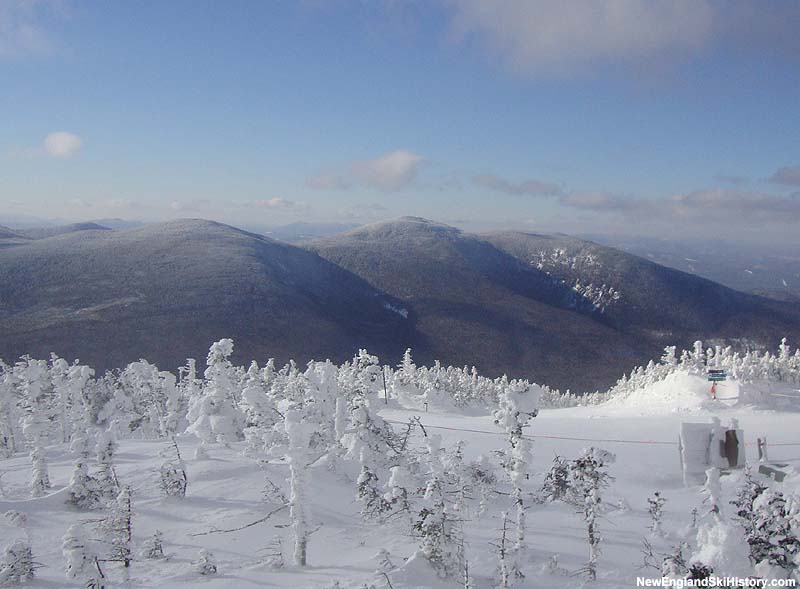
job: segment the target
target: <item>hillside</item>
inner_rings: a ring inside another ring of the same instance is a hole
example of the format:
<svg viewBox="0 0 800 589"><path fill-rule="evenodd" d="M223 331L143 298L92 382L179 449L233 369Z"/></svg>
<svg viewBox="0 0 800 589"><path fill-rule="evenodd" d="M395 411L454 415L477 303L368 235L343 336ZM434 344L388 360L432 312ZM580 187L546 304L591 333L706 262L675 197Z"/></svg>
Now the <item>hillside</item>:
<svg viewBox="0 0 800 589"><path fill-rule="evenodd" d="M555 280L571 286L581 294L577 304L592 307L600 319L624 331L640 333L655 340L670 341L688 345L690 339L731 338L747 338L764 345L777 340L782 329L788 335L799 333L800 317L795 306L740 292L695 275L663 266L617 249L567 236L558 235L552 236L518 232L498 232L484 235L487 240L511 255L545 272Z"/></svg>
<svg viewBox="0 0 800 589"><path fill-rule="evenodd" d="M419 361L475 366L485 374L528 378L556 387L581 391L607 388L632 367L659 356L664 345L690 346L694 339L735 338L772 345L783 336L800 340L797 306L745 294L608 247L568 237L510 233L476 235L419 218L401 218L295 246L210 221L187 220L115 230L84 224L52 229L60 235L0 238L0 357L10 361L26 353L75 357L106 370L145 356L167 369L182 364L188 352L202 359L209 342L226 336L235 338L237 360L327 357L341 362L363 346L394 365L408 346Z"/></svg>
<svg viewBox="0 0 800 589"><path fill-rule="evenodd" d="M110 228L93 222L84 222L65 225L41 227L35 228L22 229L15 231L20 235L32 239L43 239L60 235L82 231L110 231Z"/></svg>
<svg viewBox="0 0 800 589"><path fill-rule="evenodd" d="M637 363L659 354L662 347L671 343L687 346L696 338L743 338L756 343L770 344L784 335L800 334L800 320L793 306L741 293L704 279L658 265L618 250L564 236L545 236L513 232L475 235L422 219L406 218L362 227L348 233L312 242L310 248L368 281L373 286L403 300L417 329L414 350L421 361L474 364L483 371L529 377L556 386L581 390L606 387L612 378Z"/></svg>
<svg viewBox="0 0 800 589"><path fill-rule="evenodd" d="M144 356L171 369L184 363L187 353L202 359L210 341L229 335L237 340L237 355L242 361L273 356L282 361L294 356L300 362L312 356L343 360L363 345L383 354L401 355L406 320L385 307L392 301L360 279L312 253L221 224L199 220L186 220L117 231L80 231L0 249L0 327L4 335L0 344L0 357L12 360L26 353L45 357L52 351L93 364L98 369L113 368Z"/></svg>
<svg viewBox="0 0 800 589"><path fill-rule="evenodd" d="M370 284L402 300L417 330L412 345L416 358L427 364L437 359L445 363L476 365L483 372L530 378L556 386L581 390L599 388L610 383L624 369L658 352L645 339L622 333L587 315L561 305L569 290L551 280L545 273L500 250L481 238L447 226L416 218L403 219L370 225L342 235L313 242L310 247L324 257L367 280Z"/></svg>

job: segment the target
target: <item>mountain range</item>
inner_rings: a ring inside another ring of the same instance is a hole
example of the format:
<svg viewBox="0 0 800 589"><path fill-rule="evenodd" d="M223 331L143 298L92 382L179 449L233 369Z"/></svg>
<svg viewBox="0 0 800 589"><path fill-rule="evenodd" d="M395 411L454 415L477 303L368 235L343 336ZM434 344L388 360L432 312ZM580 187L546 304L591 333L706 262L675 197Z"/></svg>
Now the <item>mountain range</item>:
<svg viewBox="0 0 800 589"><path fill-rule="evenodd" d="M0 230L0 356L8 362L26 353L43 358L51 352L88 363L104 371L143 357L171 370L191 356L202 360L210 342L223 337L234 338L236 362L275 357L279 362L329 358L340 363L364 346L387 363L397 363L404 349L411 346L416 362L473 365L489 376L506 374L577 391L605 388L628 369L658 355L666 344L690 345L694 339L728 340L751 345L774 345L781 336L800 337L800 312L795 305L742 292L598 243L566 236L511 232L475 234L420 218L406 217L352 229L346 233L290 244L208 220L183 220L123 229L79 225L42 232Z"/></svg>

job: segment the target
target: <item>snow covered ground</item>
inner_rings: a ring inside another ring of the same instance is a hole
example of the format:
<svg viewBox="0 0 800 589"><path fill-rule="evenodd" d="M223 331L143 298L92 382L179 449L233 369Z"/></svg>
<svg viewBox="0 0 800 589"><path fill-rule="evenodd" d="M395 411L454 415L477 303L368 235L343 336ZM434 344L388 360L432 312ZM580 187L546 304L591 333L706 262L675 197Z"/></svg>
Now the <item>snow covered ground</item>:
<svg viewBox="0 0 800 589"><path fill-rule="evenodd" d="M288 526L288 509L279 510L266 520L238 531L225 532L260 519L281 506L274 496L264 499L265 480L269 479L288 495L288 466L278 460L265 465L243 455L243 444L211 446L209 459L192 459L198 442L192 435L178 436L189 478L187 497L182 500L163 500L158 488L160 456L167 442L122 440L116 459L117 478L133 487L134 539L139 545L157 529L162 530L166 560L136 560L132 566L130 587L205 587L388 587L385 577L376 574L376 552L385 548L393 565L400 565L418 548L402 517L379 524L363 522L354 493L356 472L344 464L336 473L320 465L313 468L311 507L313 532L308 549L308 566L301 569L291 565L291 532ZM615 478L604 494L605 513L599 524L603 538L596 587L635 587L637 576L659 577L657 570L643 569L642 540L647 538L656 552L665 552L685 538L696 507L701 517L708 511L698 487L683 487L677 441L681 421L707 422L714 414L724 421L736 417L745 433L747 461L757 463L755 438L767 435L771 458L800 468L800 413L735 405L733 384L718 388L719 401L709 401L707 381L679 373L638 393L597 406L543 410L524 431L533 438L533 469L525 490L536 493L556 454L572 460L587 446L598 446L613 452L617 459L607 470ZM22 454L0 462L0 514L13 510L28 515L24 528L0 515L0 546L17 537L28 537L40 568L28 587L78 587L83 585L65 578L61 547L62 537L72 523L93 518L97 514L70 510L64 504L65 489L72 471L73 457L65 446L49 446L47 452L54 491L45 497L29 499L30 460ZM533 504L527 514L526 577L518 587L563 587L583 584L583 577L566 577L587 561L586 526L573 507L561 502ZM418 415L430 433L440 434L445 448L464 440L466 460L504 449L508 441L489 415L448 411L406 409L394 402L379 412L387 420L402 423ZM495 587L497 560L492 542L497 541L501 510L513 511L510 496L494 495L488 512L478 517L476 500L465 515L466 555L476 588ZM459 581L441 581L427 563L418 559L388 576L394 589L418 587L460 587ZM647 499L660 490L665 498L664 537L650 535ZM202 548L213 552L219 574L201 577L192 565ZM741 471L722 477L724 510L743 479ZM274 538L280 539L286 566L277 569L267 563ZM796 474L779 486L796 491L800 480ZM106 570L112 582L119 578L118 564L108 563ZM557 554L558 567L545 565ZM788 389L778 394L800 394Z"/></svg>

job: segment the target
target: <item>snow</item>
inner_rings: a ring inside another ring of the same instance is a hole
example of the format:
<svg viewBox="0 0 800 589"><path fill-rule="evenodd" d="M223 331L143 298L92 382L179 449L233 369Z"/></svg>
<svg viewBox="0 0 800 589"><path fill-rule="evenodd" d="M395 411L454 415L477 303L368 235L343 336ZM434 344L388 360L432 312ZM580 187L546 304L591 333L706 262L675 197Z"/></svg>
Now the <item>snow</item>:
<svg viewBox="0 0 800 589"><path fill-rule="evenodd" d="M139 545L160 528L168 559L133 563L131 574L134 587L334 587L360 587L364 582L382 586L372 557L379 548L386 549L399 569L391 574L393 587L458 587L456 582L443 581L417 552L418 545L391 523L380 525L361 522L349 474L316 467L310 488L312 523L307 568L291 566L275 570L263 563L259 552L276 536L281 537L285 561L291 563L292 542L287 510L282 510L263 523L232 533L212 533L248 524L277 507L260 496L267 476L288 493L289 464L278 460L262 467L242 454L245 442L215 447L211 460L185 459L190 484L184 501L161 499L158 488L159 454L168 442L122 440L117 455L117 477L133 486L134 539ZM597 587L635 586L635 576L658 576L654 571L639 571L641 539L647 536L647 498L659 489L665 498L665 538L650 539L660 550L678 542L689 523L691 509L705 510L699 487L683 487L676 440L683 419L704 420L717 413L724 421L736 416L747 436L747 460L752 464L756 461L754 438L768 433L772 443L797 441L795 413L710 404L705 397L706 384L686 375L677 375L634 394L599 406L544 410L525 428L525 434L533 436L533 462L526 490L537 489L555 453L573 459L585 446L596 445L614 452L618 459L608 470L615 479L604 501L610 507L602 520L603 550L598 566ZM45 564L29 587L79 587L78 582L65 578L61 542L70 526L86 518L86 514L65 508L64 501L73 461L65 445L47 448L54 491L38 499L27 498L30 463L22 454L0 463L2 482L0 513L15 511L27 514L26 531L0 517L0 537L5 541L30 535L35 560ZM574 572L586 562L585 529L579 516L566 504L533 505L527 512L527 586L563 586L565 578L543 565L557 553L559 567ZM449 411L427 413L397 407L381 410L382 417L394 423L417 415L432 433L440 434L445 448L465 439L465 461L505 448L506 436L488 415L467 415ZM489 542L495 539L500 511L510 507L502 497L494 497L488 513L480 518L470 509L465 526L470 566L478 587L490 587L496 564ZM212 552L219 573L199 578L193 564L201 550ZM795 465L799 463L797 447L771 446L772 459ZM722 478L722 502L727 504L741 480L740 471ZM193 435L177 436L183 456L192 456L199 442ZM736 543L727 530L710 526L702 533L725 544ZM797 488L798 476L783 485Z"/></svg>
<svg viewBox="0 0 800 589"><path fill-rule="evenodd" d="M19 447L0 463L0 569L5 547L32 548L34 561L43 565L26 587L82 587L84 582L66 576L67 563L82 564L81 545L97 542L94 523L103 511L81 511L67 504L76 461L86 459L96 450L101 467L91 466L97 481L114 481L132 493L132 554L143 555L159 532L165 557L150 560L138 555L131 564L129 588L177 587L435 588L464 587L457 574L431 566L431 553L453 550L430 535L423 543L411 533L412 521L435 531L437 516L454 536L464 537L464 552L475 589L496 587L498 529L507 513L509 553L505 562L526 574L517 587L560 586L584 581L590 554L585 517L588 504L535 501L555 458L595 457L612 478L608 487L597 487L589 498L602 541L596 553L597 587L636 586L636 577L660 577L659 570L642 569L645 538L656 556L671 553L685 541L687 557L700 558L723 574L751 574L743 533L731 522L729 504L744 481L744 473L692 447L691 439L715 448L723 426L735 429L744 443L742 459L757 467L756 438L768 437L770 457L790 474L782 484L760 477L763 483L790 495L800 487L797 421L800 399L796 375L781 372L792 360L784 341L777 356L778 381L718 382L714 399L699 356L678 363L670 349L664 364L637 371L611 394L584 398L582 407L541 408L552 391L523 381L494 380L492 391L465 397L466 373L414 367L409 351L383 391L385 369L363 349L350 364L311 363L306 371L282 369L281 401L276 405L265 385L280 377L270 362L265 369L233 367L227 359L234 347L229 339L212 346L205 380L196 383L191 363L181 384L188 393L188 415L184 415L173 378L142 361L120 373L142 393L162 388L166 418L122 436L125 398L111 398L103 408L111 428L99 430L95 449L87 436L72 435L72 442L46 445L48 438L36 435L48 414L32 412L21 421L45 458L51 487L42 484L41 495L31 499L31 459ZM377 497L409 499L415 512L369 513L355 496L364 471L375 475ZM162 496L164 458L187 472L186 496ZM385 449L388 427L400 432L418 422L395 455ZM484 473L468 494L452 487L451 476L477 471ZM25 389L31 408L41 391L30 362L18 366L31 378ZM648 509L655 491L665 500L657 535ZM120 563L103 563L111 587L123 578ZM430 510L430 519L419 519L420 506ZM59 379L64 396L72 389ZM475 376L474 387L489 387ZM281 433L268 428L280 423Z"/></svg>

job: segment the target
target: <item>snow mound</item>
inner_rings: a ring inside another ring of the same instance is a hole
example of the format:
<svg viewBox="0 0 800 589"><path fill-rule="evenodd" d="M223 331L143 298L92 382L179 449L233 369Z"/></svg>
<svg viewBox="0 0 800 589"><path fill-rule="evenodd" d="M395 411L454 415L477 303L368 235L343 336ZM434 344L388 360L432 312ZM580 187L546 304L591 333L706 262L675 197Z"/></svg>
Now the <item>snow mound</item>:
<svg viewBox="0 0 800 589"><path fill-rule="evenodd" d="M703 377L678 371L668 375L665 379L628 393L614 397L600 407L638 414L658 414L687 412L692 413L718 410L736 404L739 396L739 384L733 381L717 383L716 390L717 401L711 398L711 384Z"/></svg>

